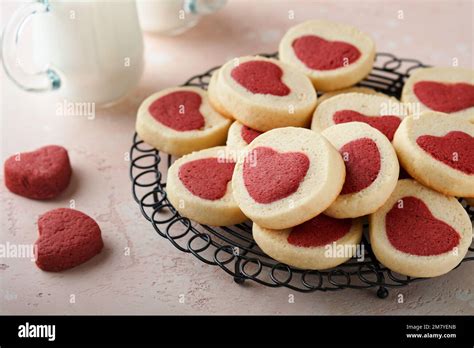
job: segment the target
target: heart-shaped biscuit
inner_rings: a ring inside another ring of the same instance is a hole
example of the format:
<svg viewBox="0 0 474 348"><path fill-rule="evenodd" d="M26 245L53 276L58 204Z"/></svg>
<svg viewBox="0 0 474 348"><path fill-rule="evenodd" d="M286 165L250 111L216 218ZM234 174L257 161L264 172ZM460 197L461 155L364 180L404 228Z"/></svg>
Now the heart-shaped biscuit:
<svg viewBox="0 0 474 348"><path fill-rule="evenodd" d="M435 111L447 113L457 112L474 106L474 85L466 83L444 83L433 81L419 81L414 86L414 92L418 99L426 106Z"/></svg>
<svg viewBox="0 0 474 348"><path fill-rule="evenodd" d="M392 245L397 249L403 252L414 255L423 256L439 255L450 251L458 245L460 240L460 234L446 223L437 219L432 214L427 206L423 201L416 197L408 196L396 203L387 214L385 219L387 237Z"/></svg>
<svg viewBox="0 0 474 348"><path fill-rule="evenodd" d="M223 161L218 158L205 158L188 162L182 165L179 169L178 175L180 180L189 191L198 197L209 200L216 200L221 198L226 194L228 183L232 178L233 171L235 166L235 162Z"/></svg>
<svg viewBox="0 0 474 348"><path fill-rule="evenodd" d="M43 270L56 272L68 269L74 267L87 261L100 252L103 247L103 242L101 236L101 231L97 223L89 216L79 211L66 208L58 208L50 211L39 217L38 224L39 237L35 245L37 249L37 257L36 262L37 266Z"/></svg>
<svg viewBox="0 0 474 348"><path fill-rule="evenodd" d="M339 151L343 157L346 169L346 175L344 185L341 194L348 194L361 191L371 185L376 180L381 168L381 164L380 153L376 144L372 139L366 138L362 138L349 142L339 149Z"/></svg>
<svg viewBox="0 0 474 348"><path fill-rule="evenodd" d="M240 64L232 70L231 75L234 80L251 92L255 94L268 94L276 96L287 96L290 92L290 88L281 80L283 73L282 69L274 63L267 61L259 61L249 61Z"/></svg>
<svg viewBox="0 0 474 348"><path fill-rule="evenodd" d="M206 123L203 116L199 110L202 100L201 96L197 93L190 91L176 91L161 97L153 102L149 107L149 112L153 118L164 125L177 131L187 131L202 129Z"/></svg>
<svg viewBox="0 0 474 348"><path fill-rule="evenodd" d="M67 150L60 146L48 145L31 152L20 153L7 159L4 166L5 180L6 187L13 193L26 197L34 199L50 199L57 196L66 189L69 184L72 172Z"/></svg>
<svg viewBox="0 0 474 348"><path fill-rule="evenodd" d="M364 122L377 129L381 132L392 142L394 134L401 122L401 120L399 117L390 115L378 116L367 116L363 114L356 111L350 110L341 110L334 113L333 117L333 121L337 124L351 122Z"/></svg>
<svg viewBox="0 0 474 348"><path fill-rule="evenodd" d="M474 174L474 137L460 131L452 131L441 137L429 135L425 135L418 137L416 141L419 146L433 157L438 160L453 168L461 171L469 175Z"/></svg>
<svg viewBox="0 0 474 348"><path fill-rule="evenodd" d="M292 44L295 54L308 68L316 70L331 70L343 67L349 65L358 60L361 54L359 50L353 45L346 42L338 41L329 41L318 36L314 35L305 35L294 40Z"/></svg>
<svg viewBox="0 0 474 348"><path fill-rule="evenodd" d="M298 152L290 152L280 153L268 147L256 147L248 157L255 160L252 161L245 161L243 168L243 174L245 186L251 197L258 203L270 203L279 200L288 196L295 192L304 178L309 168L309 159L304 153Z"/></svg>

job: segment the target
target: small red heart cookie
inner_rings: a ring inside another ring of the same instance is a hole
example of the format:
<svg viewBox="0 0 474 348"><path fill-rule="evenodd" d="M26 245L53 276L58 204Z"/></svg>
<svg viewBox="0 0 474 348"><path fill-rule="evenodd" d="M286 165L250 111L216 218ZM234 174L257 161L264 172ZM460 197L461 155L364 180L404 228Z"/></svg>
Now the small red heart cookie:
<svg viewBox="0 0 474 348"><path fill-rule="evenodd" d="M402 94L402 102L406 103L412 114L418 114L424 111L435 111L444 113L471 121L474 121L474 70L457 67L435 67L431 68L420 68L413 71L404 86Z"/></svg>
<svg viewBox="0 0 474 348"><path fill-rule="evenodd" d="M140 138L150 145L162 151L178 156L209 147L224 144L230 121L212 108L209 102L206 91L196 87L179 87L166 89L152 95L143 101L138 110L137 114L136 129Z"/></svg>
<svg viewBox="0 0 474 348"><path fill-rule="evenodd" d="M328 207L335 199L341 190L345 175L344 164L340 155L337 151L325 138L319 134L303 128L285 127L269 131L259 136L243 149L243 153L235 167L232 183L235 199L244 213L260 226L272 229L283 229L297 225L317 215Z"/></svg>
<svg viewBox="0 0 474 348"><path fill-rule="evenodd" d="M56 197L68 187L72 173L72 169L70 163L67 151L65 148L55 145L48 145L40 148L34 151L22 153L9 157L5 162L4 166L5 182L6 187L13 193L29 198L42 200Z"/></svg>
<svg viewBox="0 0 474 348"><path fill-rule="evenodd" d="M368 35L363 33L356 28L346 25L320 20L312 20L297 25L289 29L282 39L279 46L279 57L282 61L294 66L307 75L312 81L317 90L331 91L351 86L363 79L371 71L375 55L375 45L373 41Z"/></svg>
<svg viewBox="0 0 474 348"><path fill-rule="evenodd" d="M460 197L474 197L474 124L457 117L448 117L444 114L430 111L425 111L419 117L409 116L402 122L395 135L393 143L398 155L401 164L410 175L423 184L445 194Z"/></svg>
<svg viewBox="0 0 474 348"><path fill-rule="evenodd" d="M322 270L338 266L354 256L357 252L362 250L357 248L361 240L362 234L362 222L358 219L337 219L321 214L303 223L291 228L279 230L274 230L261 227L254 223L253 226L253 237L259 247L268 255L278 261L298 268L307 269Z"/></svg>
<svg viewBox="0 0 474 348"><path fill-rule="evenodd" d="M168 171L167 184L167 191L168 199L181 215L206 225L221 226L231 225L243 222L246 218L239 208L234 199L230 182L232 178L236 160L228 149L222 146L199 151L183 157L174 162Z"/></svg>
<svg viewBox="0 0 474 348"><path fill-rule="evenodd" d="M379 94L346 93L330 98L318 106L314 114L312 122L311 129L321 131L333 125L351 122L363 122L377 129L381 132L391 141L396 130L400 123L407 113L406 108L397 99Z"/></svg>
<svg viewBox="0 0 474 348"><path fill-rule="evenodd" d="M395 187L399 176L399 165L395 151L386 137L376 129L364 123L356 122L351 122L333 126L326 129L322 133L340 153L346 166L346 176L344 185L339 196L324 213L336 218L360 217L375 212L389 198Z"/></svg>
<svg viewBox="0 0 474 348"><path fill-rule="evenodd" d="M96 222L89 216L79 211L66 208L58 208L50 211L40 216L38 223L39 237L35 245L37 249L37 258L36 263L38 267L45 271L59 272L79 265L87 261L99 253L103 247L103 243L100 229Z"/></svg>
<svg viewBox="0 0 474 348"><path fill-rule="evenodd" d="M217 75L217 80L213 87L213 99L237 120L249 127L262 132L275 128L289 126L305 127L309 124L311 115L316 105L317 95L309 79L302 73L290 66L278 60L255 56L247 56L233 59L222 66Z"/></svg>
<svg viewBox="0 0 474 348"><path fill-rule="evenodd" d="M226 145L234 149L241 149L251 143L254 139L264 133L259 131L258 131L244 125L238 121L236 121L230 126L229 130Z"/></svg>
<svg viewBox="0 0 474 348"><path fill-rule="evenodd" d="M371 245L377 259L390 269L396 272L413 277L432 277L444 274L456 267L466 254L472 241L472 226L469 216L456 198L446 196L423 186L412 179L405 179L399 181L392 195L380 209L370 216L370 237Z"/></svg>

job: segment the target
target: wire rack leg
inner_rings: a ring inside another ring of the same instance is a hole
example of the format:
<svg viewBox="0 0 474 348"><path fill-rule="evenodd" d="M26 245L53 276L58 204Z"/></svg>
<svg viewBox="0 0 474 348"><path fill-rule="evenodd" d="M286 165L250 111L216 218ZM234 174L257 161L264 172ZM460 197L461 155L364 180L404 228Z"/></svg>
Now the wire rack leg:
<svg viewBox="0 0 474 348"><path fill-rule="evenodd" d="M389 293L389 292L387 288L383 286L380 286L377 291L377 297L381 298L379 299L384 299L388 297Z"/></svg>

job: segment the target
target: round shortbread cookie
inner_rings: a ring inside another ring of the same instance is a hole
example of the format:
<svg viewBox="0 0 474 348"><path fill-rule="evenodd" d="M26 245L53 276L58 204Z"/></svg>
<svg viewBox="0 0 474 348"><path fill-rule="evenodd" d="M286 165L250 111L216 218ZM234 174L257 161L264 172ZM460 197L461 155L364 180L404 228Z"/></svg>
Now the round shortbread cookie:
<svg viewBox="0 0 474 348"><path fill-rule="evenodd" d="M448 195L460 197L474 197L474 124L456 117L448 117L444 114L431 111L425 111L418 117L410 116L404 119L394 136L393 143L402 166L412 177L426 186Z"/></svg>
<svg viewBox="0 0 474 348"><path fill-rule="evenodd" d="M262 132L253 129L244 125L238 121L234 121L230 127L228 133L227 141L226 145L232 148L236 149L240 149L246 146L252 142L255 138L262 134Z"/></svg>
<svg viewBox="0 0 474 348"><path fill-rule="evenodd" d="M375 45L370 36L351 26L322 20L312 20L297 25L289 29L282 39L279 46L279 58L283 61L296 67L310 78L318 91L331 91L351 86L357 83L369 74L372 68L375 57Z"/></svg>
<svg viewBox="0 0 474 348"><path fill-rule="evenodd" d="M325 212L325 214L335 218L353 218L373 213L388 199L395 188L399 174L399 165L396 153L388 139L378 130L364 123L358 122L352 122L333 126L321 132L341 154L346 167L346 176L344 185L340 194L337 198Z"/></svg>
<svg viewBox="0 0 474 348"><path fill-rule="evenodd" d="M210 147L224 144L231 121L214 110L209 103L206 91L196 87L179 87L165 89L150 96L143 101L137 112L136 129L140 139L159 150L174 155L179 156Z"/></svg>
<svg viewBox="0 0 474 348"><path fill-rule="evenodd" d="M218 112L224 116L228 118L233 119L232 115L228 112L222 104L219 99L217 82L220 69L215 71L214 71L209 82L208 89L208 93L209 101L214 109Z"/></svg>
<svg viewBox="0 0 474 348"><path fill-rule="evenodd" d="M182 157L174 162L168 170L167 183L167 197L176 210L182 215L203 224L218 226L225 226L240 223L247 219L238 206L233 197L231 179L235 164L235 160L224 145L199 151Z"/></svg>
<svg viewBox="0 0 474 348"><path fill-rule="evenodd" d="M296 69L277 60L256 56L247 56L228 61L220 70L217 80L217 84L219 100L225 109L236 119L242 123L256 130L263 131L286 126L307 127L316 104L317 95L309 79Z"/></svg>
<svg viewBox="0 0 474 348"><path fill-rule="evenodd" d="M351 93L358 93L374 95L386 96L386 95L371 88L365 87L351 87L343 89L337 90L331 92L327 92L317 98L317 107L323 102L330 98L335 96L337 95Z"/></svg>
<svg viewBox="0 0 474 348"><path fill-rule="evenodd" d="M403 90L401 99L410 109L412 114L420 113L424 111L433 111L446 113L452 116L458 116L469 121L474 122L474 70L458 67L434 67L430 68L421 68L414 70L406 81Z"/></svg>
<svg viewBox="0 0 474 348"><path fill-rule="evenodd" d="M337 219L321 214L297 226L291 228L280 230L272 230L261 227L254 223L253 226L253 237L259 247L268 255L278 261L292 266L304 269L322 270L338 266L357 254L362 249L358 248L362 235L362 222L358 219Z"/></svg>
<svg viewBox="0 0 474 348"><path fill-rule="evenodd" d="M311 129L317 131L322 131L327 128L336 124L351 122L361 122L366 123L380 131L391 141L396 130L406 114L406 110L400 102L394 98L386 96L357 93L349 93L338 95L328 99L318 106L313 116Z"/></svg>
<svg viewBox="0 0 474 348"><path fill-rule="evenodd" d="M234 197L242 211L251 219L260 226L273 229L282 229L292 227L310 219L322 212L335 200L342 188L345 176L345 168L343 160L335 148L321 135L307 129L291 127L286 127L269 131L261 135L245 148L235 167L232 182Z"/></svg>
<svg viewBox="0 0 474 348"><path fill-rule="evenodd" d="M414 180L405 179L399 181L395 190L387 202L375 213L370 216L370 236L371 246L377 259L388 268L398 273L414 277L432 277L444 274L456 267L466 254L472 242L472 226L468 215L460 203L453 197L449 197L425 187Z"/></svg>

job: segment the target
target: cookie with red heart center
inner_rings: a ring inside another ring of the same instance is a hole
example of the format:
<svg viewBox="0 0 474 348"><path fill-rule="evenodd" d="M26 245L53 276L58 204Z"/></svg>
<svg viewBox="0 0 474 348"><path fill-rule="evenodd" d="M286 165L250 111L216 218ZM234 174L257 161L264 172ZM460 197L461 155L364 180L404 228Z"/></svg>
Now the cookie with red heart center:
<svg viewBox="0 0 474 348"><path fill-rule="evenodd" d="M375 45L372 39L366 34L351 26L320 20L312 20L297 25L289 29L282 39L279 46L279 59L297 68L309 77L318 91L333 91L354 85L370 73L375 56Z"/></svg>
<svg viewBox="0 0 474 348"><path fill-rule="evenodd" d="M48 145L31 152L20 153L10 157L6 160L4 165L5 185L13 193L29 198L41 200L50 199L59 195L68 187L72 173L72 171L67 150L63 147L55 145Z"/></svg>
<svg viewBox="0 0 474 348"><path fill-rule="evenodd" d="M316 104L317 95L308 77L294 68L280 61L257 56L248 56L234 59L226 63L219 71L216 82L213 86L213 99L237 120L248 127L263 132L274 128L290 126L304 127L308 125Z"/></svg>
<svg viewBox="0 0 474 348"><path fill-rule="evenodd" d="M405 83L402 94L402 102L407 103L413 114L425 111L433 111L445 113L451 116L459 117L470 121L474 121L474 70L458 67L434 67L432 68L421 68L414 70Z"/></svg>
<svg viewBox="0 0 474 348"><path fill-rule="evenodd" d="M450 117L443 113L425 111L419 117L411 116L406 118L401 124L395 135L393 143L398 155L401 164L410 175L418 181L429 187L445 194L460 197L474 197L474 124L457 117Z"/></svg>
<svg viewBox="0 0 474 348"><path fill-rule="evenodd" d="M249 144L256 138L262 134L263 132L258 131L244 125L238 121L235 121L229 129L227 141L227 146L236 149L241 149Z"/></svg>
<svg viewBox="0 0 474 348"><path fill-rule="evenodd" d="M399 165L395 151L387 138L378 130L364 123L356 122L351 122L333 126L326 129L322 133L342 155L346 168L346 176L344 185L340 194L337 198L325 212L325 214L336 218L351 218L363 216L375 212L389 198L395 187L399 176Z"/></svg>
<svg viewBox="0 0 474 348"><path fill-rule="evenodd" d="M196 87L180 87L166 89L152 95L143 101L137 112L136 131L142 140L159 150L173 155L180 156L198 150L224 144L227 132L230 125L230 120L220 114L211 107L206 91Z"/></svg>
<svg viewBox="0 0 474 348"><path fill-rule="evenodd" d="M269 131L257 137L245 148L236 165L232 180L232 185L234 192L234 197L242 211L251 219L260 226L272 229L282 229L294 226L310 219L326 209L336 198L342 188L345 175L345 169L343 161L339 153L324 137L317 133L303 128L286 127Z"/></svg>
<svg viewBox="0 0 474 348"><path fill-rule="evenodd" d="M167 183L167 195L170 202L181 215L203 224L217 226L225 226L240 223L247 219L239 208L233 196L231 181L236 161L235 154L231 153L226 147L222 146L199 151L182 157L174 162L168 170Z"/></svg>
<svg viewBox="0 0 474 348"><path fill-rule="evenodd" d="M405 179L399 181L392 195L382 207L370 216L370 239L372 248L377 259L390 269L401 274L416 277L432 277L444 274L456 267L466 254L472 241L472 226L469 216L456 198L444 195L428 188L411 179Z"/></svg>
<svg viewBox="0 0 474 348"><path fill-rule="evenodd" d="M103 243L99 226L91 217L79 211L66 208L60 208L49 211L39 217L38 224L39 237L35 244L37 253L36 263L38 267L45 271L59 272L79 265L87 261L99 253L103 247Z"/></svg>
<svg viewBox="0 0 474 348"><path fill-rule="evenodd" d="M338 266L346 261L355 255L362 236L362 222L358 219L337 219L321 214L303 223L291 228L276 230L264 228L254 223L253 226L253 237L259 247L268 255L278 261L292 266L304 269L322 270Z"/></svg>
<svg viewBox="0 0 474 348"><path fill-rule="evenodd" d="M359 93L347 93L334 96L320 104L315 111L312 121L311 129L318 131L322 131L327 128L337 124L341 124L351 122L363 122L375 128L381 132L391 141L395 132L402 120L406 116L407 111L403 104L394 98L377 94L372 95Z"/></svg>

